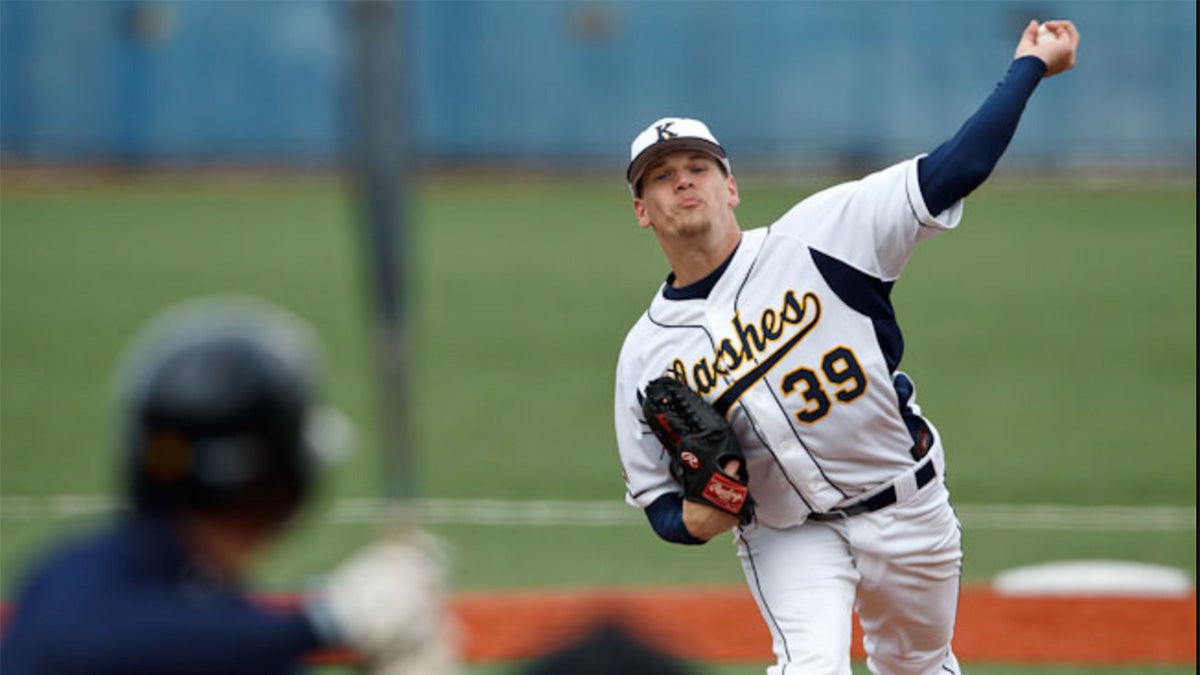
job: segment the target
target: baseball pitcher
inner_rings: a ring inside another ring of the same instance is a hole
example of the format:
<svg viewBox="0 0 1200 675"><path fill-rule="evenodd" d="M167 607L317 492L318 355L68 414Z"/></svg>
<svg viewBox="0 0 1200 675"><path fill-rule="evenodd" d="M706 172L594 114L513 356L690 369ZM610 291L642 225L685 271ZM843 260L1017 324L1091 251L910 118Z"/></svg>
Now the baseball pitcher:
<svg viewBox="0 0 1200 675"><path fill-rule="evenodd" d="M1009 144L1026 102L1041 80L1073 68L1080 36L1070 21L1032 22L1023 30L1005 79L953 137L932 151L804 199L767 227L742 231L734 214L741 198L727 153L704 123L688 118L661 118L634 138L627 176L637 223L654 232L672 270L624 341L615 376L615 425L629 504L644 509L655 532L670 543L699 544L731 528L746 578L772 636L776 662L767 673L849 674L852 610L859 615L870 672L892 674L960 673L951 645L959 590L962 552L959 523L949 503L942 438L918 405L915 383L900 367L904 344L889 293L918 243L960 224L964 198L986 179Z"/></svg>

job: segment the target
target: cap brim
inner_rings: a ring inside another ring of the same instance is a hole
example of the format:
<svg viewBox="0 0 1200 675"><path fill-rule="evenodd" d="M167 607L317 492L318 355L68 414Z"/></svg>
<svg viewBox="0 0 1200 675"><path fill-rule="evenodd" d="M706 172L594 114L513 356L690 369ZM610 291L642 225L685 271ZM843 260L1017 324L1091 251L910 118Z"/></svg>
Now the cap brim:
<svg viewBox="0 0 1200 675"><path fill-rule="evenodd" d="M682 150L696 150L705 152L720 160L726 160L726 153L720 146L705 139L692 137L688 138L676 138L654 143L641 152L630 164L627 170L627 180L632 187L637 184L646 168L654 161L666 154Z"/></svg>

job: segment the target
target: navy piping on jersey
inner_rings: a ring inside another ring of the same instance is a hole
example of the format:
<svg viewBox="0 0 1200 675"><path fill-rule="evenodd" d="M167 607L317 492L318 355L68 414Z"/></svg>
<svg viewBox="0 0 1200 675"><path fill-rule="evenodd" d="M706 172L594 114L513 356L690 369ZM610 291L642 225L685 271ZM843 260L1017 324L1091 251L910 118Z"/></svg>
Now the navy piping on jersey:
<svg viewBox="0 0 1200 675"><path fill-rule="evenodd" d="M781 356L789 350L791 344L803 339L807 332L802 332L789 339L787 343L779 347L764 361L760 361L756 355L753 356L755 366L753 370L742 377L721 395L714 404L714 408L723 413L734 401L740 401L741 396L748 387L757 383L760 378L766 383L766 372L772 368ZM783 416L789 420L789 425L793 437L807 455L824 480L844 497L849 495L827 475L817 458L812 453L796 428L778 394L773 387L767 387L777 407ZM804 495L778 460L771 446L764 441L764 445L772 455L783 474L796 493L810 510L814 510L811 503ZM734 305L735 312L739 311L740 296L754 270L753 262L735 296ZM759 256L767 247L767 243L773 231L768 227L766 235L755 258L755 264Z"/></svg>
<svg viewBox="0 0 1200 675"><path fill-rule="evenodd" d="M780 472L807 509L811 511L815 510L786 469L779 461L775 452L760 431L758 424L751 413L749 409L739 402L738 405L742 410L750 424L755 435L759 440L760 444L766 449L771 456L773 461ZM801 446L808 452L807 448L801 440Z"/></svg>
<svg viewBox="0 0 1200 675"><path fill-rule="evenodd" d="M724 416L735 401L741 408L762 446L768 451L777 467L795 493L809 510L814 510L812 504L780 461L774 450L760 431L758 425L750 411L740 400L746 386L755 383L760 379L754 373L764 368L756 354L750 354L756 368L735 382L729 375L724 378L727 384L733 383L714 403L714 407ZM740 311L740 298L756 268L759 257L766 249L766 240L770 238L772 230L768 225L763 243L759 247L744 276L735 295L733 304L735 313ZM831 481L798 433L793 428L793 437L809 457L826 482L831 485L845 496L845 492ZM787 416L786 410L774 390L768 387L777 406L783 415ZM734 257L732 253L724 266ZM766 382L765 373L761 378Z"/></svg>
<svg viewBox="0 0 1200 675"><path fill-rule="evenodd" d="M879 345L890 373L894 373L902 357L904 347L903 338L890 299L890 293L894 283L876 278L816 249L810 248L811 257L826 282L840 299L857 312L871 318Z"/></svg>
<svg viewBox="0 0 1200 675"><path fill-rule="evenodd" d="M810 511L814 511L812 504L805 496L790 474L779 461L773 449L759 431L756 423L748 408L740 400L742 392L732 394L728 391L721 395L721 399L731 396L736 401L746 415L761 443L770 453L778 468L796 494ZM740 298L756 268L759 257L767 248L766 244L773 232L772 226L768 226L762 243L759 247L735 295L733 306L735 313L740 312ZM846 497L845 492L829 478L817 459L793 426L793 437L808 456L824 480ZM784 416L788 417L785 407L779 399L779 395L772 387L768 387L776 406ZM757 355L752 353L751 357L756 365L754 371L762 367ZM756 380L752 375L742 378L743 382ZM767 381L765 373L762 381Z"/></svg>

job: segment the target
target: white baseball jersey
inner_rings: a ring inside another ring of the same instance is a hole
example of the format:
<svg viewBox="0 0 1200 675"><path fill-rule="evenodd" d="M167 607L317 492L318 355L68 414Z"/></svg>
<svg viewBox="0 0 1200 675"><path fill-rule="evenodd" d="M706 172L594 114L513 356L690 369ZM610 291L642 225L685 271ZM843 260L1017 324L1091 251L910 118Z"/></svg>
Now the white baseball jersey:
<svg viewBox="0 0 1200 675"><path fill-rule="evenodd" d="M916 157L859 180L831 187L800 202L770 226L743 232L740 243L706 297L671 299L673 289L664 286L625 338L617 366L615 400L616 431L629 503L644 508L666 493L678 492L661 445L642 422L640 393L647 382L666 373L674 373L727 415L747 455L751 493L757 502L756 517L761 524L781 529L802 522L808 514L847 504L914 467L915 428L926 428L907 377L897 369L903 346L888 294L918 242L959 224L961 201L937 216L928 213L919 189Z"/></svg>

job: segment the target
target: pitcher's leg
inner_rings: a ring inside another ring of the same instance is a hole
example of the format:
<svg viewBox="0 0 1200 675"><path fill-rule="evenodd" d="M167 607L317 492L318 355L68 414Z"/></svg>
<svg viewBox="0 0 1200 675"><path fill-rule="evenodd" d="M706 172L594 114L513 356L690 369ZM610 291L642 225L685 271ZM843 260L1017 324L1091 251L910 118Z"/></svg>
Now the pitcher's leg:
<svg viewBox="0 0 1200 675"><path fill-rule="evenodd" d="M851 525L851 541L858 544L856 528L863 528L863 538L873 540L857 548L863 574L856 607L864 634L864 644L871 672L881 675L943 675L960 673L951 646L959 596L962 554L959 524L950 506L945 487L933 484L912 499Z"/></svg>
<svg viewBox="0 0 1200 675"><path fill-rule="evenodd" d="M738 549L747 581L773 639L773 646L777 663L766 671L771 675L850 675L851 616L857 577L847 545L837 526L820 523L807 523L798 527L780 530L754 525L739 535Z"/></svg>

